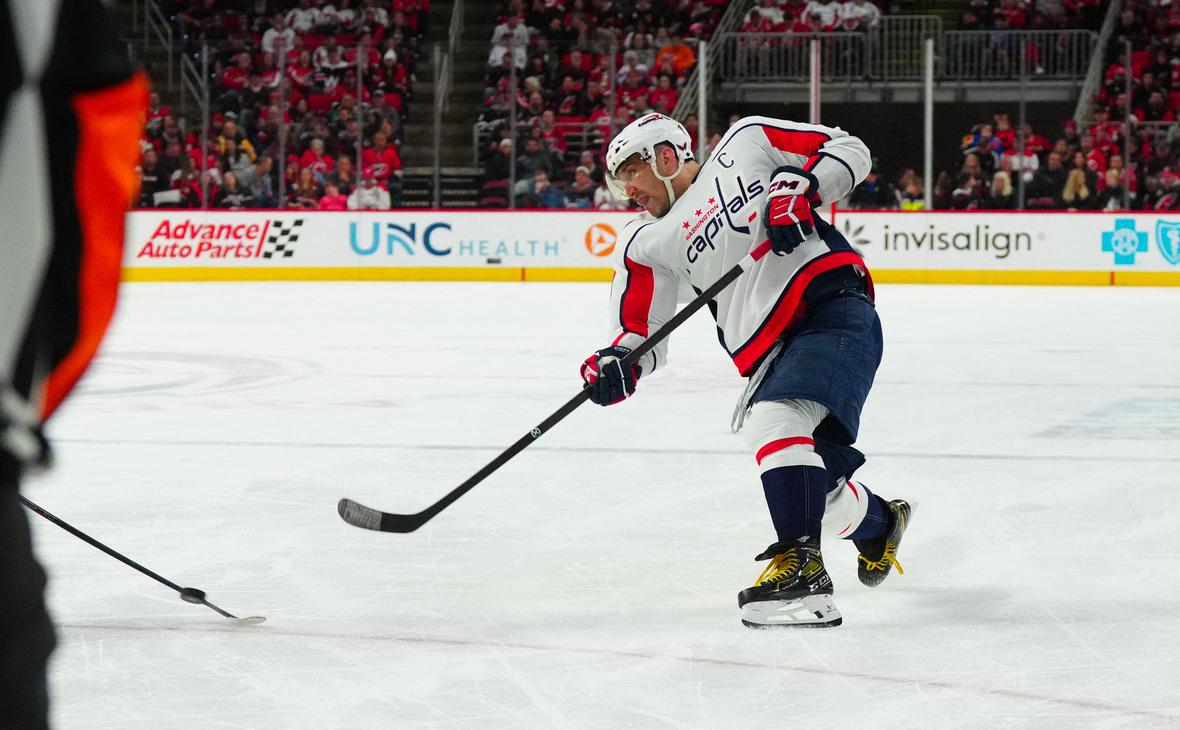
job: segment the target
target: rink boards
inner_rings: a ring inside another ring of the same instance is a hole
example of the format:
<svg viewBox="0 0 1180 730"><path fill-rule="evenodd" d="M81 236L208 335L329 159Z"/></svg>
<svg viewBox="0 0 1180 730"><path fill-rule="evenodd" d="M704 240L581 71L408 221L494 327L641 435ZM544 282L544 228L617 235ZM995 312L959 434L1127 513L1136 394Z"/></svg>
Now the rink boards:
<svg viewBox="0 0 1180 730"><path fill-rule="evenodd" d="M370 212L262 211L169 211L135 211L127 215L123 278L134 281L397 280L484 281L609 281L614 250L628 243L618 237L633 214L604 212L443 210ZM1078 285L1180 285L1180 217L1145 213L1079 213L875 212L830 210L827 217L864 256L878 282L901 283ZM728 225L720 215L715 226Z"/></svg>

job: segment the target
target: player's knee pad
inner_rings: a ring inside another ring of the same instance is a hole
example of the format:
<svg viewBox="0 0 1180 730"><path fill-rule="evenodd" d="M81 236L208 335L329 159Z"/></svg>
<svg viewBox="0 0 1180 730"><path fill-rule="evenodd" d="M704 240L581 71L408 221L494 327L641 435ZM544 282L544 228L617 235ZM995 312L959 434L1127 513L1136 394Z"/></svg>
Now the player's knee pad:
<svg viewBox="0 0 1180 730"><path fill-rule="evenodd" d="M764 401L755 403L746 419L743 433L758 462L760 470L764 473L772 469L789 466L811 466L824 468L824 462L814 449L815 445L812 435L815 429L827 414L826 407L811 401L790 400L786 401Z"/></svg>
<svg viewBox="0 0 1180 730"><path fill-rule="evenodd" d="M838 481L838 486L827 494L826 507L823 519L823 533L844 539L855 532L865 518L870 502L874 497L864 485L841 477Z"/></svg>

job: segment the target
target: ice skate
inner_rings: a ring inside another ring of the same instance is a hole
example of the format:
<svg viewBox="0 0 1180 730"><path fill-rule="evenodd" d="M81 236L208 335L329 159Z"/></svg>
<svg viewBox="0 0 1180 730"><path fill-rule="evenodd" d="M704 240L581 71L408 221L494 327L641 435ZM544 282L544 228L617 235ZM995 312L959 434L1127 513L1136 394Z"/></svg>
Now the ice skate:
<svg viewBox="0 0 1180 730"><path fill-rule="evenodd" d="M841 625L842 618L832 599L832 582L824 566L818 539L802 538L797 544L775 543L755 560L772 559L753 586L739 592L739 606L742 610L742 624L752 628L793 627L824 627Z"/></svg>
<svg viewBox="0 0 1180 730"><path fill-rule="evenodd" d="M879 585L889 574L892 567L896 567L900 575L905 573L895 556L902 537L907 528L911 514L911 506L905 500L891 500L887 505L892 519L890 526L881 537L868 540L853 540L859 551L858 561L858 577L862 584L871 587Z"/></svg>

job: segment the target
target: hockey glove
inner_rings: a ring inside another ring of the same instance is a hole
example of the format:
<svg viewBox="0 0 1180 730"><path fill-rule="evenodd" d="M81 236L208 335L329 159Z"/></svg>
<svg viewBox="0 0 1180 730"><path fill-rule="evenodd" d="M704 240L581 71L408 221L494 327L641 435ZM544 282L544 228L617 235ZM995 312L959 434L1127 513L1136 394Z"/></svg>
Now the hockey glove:
<svg viewBox="0 0 1180 730"><path fill-rule="evenodd" d="M641 368L635 365L624 368L622 361L632 350L626 347L618 345L597 351L586 359L580 369L581 376L590 392L590 401L602 406L612 405L625 399L635 392L636 385L641 373Z"/></svg>
<svg viewBox="0 0 1180 730"><path fill-rule="evenodd" d="M48 467L52 457L49 444L41 428L37 414L31 406L10 387L0 383L0 486L24 470L34 474Z"/></svg>
<svg viewBox="0 0 1180 730"><path fill-rule="evenodd" d="M818 182L813 175L797 167L784 166L776 169L772 174L768 192L765 222L772 249L778 255L789 254L813 232L812 206L818 203Z"/></svg>

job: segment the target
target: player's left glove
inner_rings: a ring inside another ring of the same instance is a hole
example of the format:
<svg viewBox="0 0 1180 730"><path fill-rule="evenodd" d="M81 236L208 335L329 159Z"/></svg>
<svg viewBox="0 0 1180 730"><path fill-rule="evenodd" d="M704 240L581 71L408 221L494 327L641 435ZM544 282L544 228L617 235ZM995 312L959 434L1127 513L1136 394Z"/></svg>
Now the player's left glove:
<svg viewBox="0 0 1180 730"><path fill-rule="evenodd" d="M812 206L817 203L818 182L812 174L794 166L784 166L776 169L771 176L768 191L765 222L772 249L778 255L789 254L813 232Z"/></svg>
<svg viewBox="0 0 1180 730"><path fill-rule="evenodd" d="M621 401L633 394L642 371L640 367L635 365L624 367L622 361L632 350L619 344L597 351L586 359L580 369L580 374L590 392L590 401L602 406L612 405Z"/></svg>

